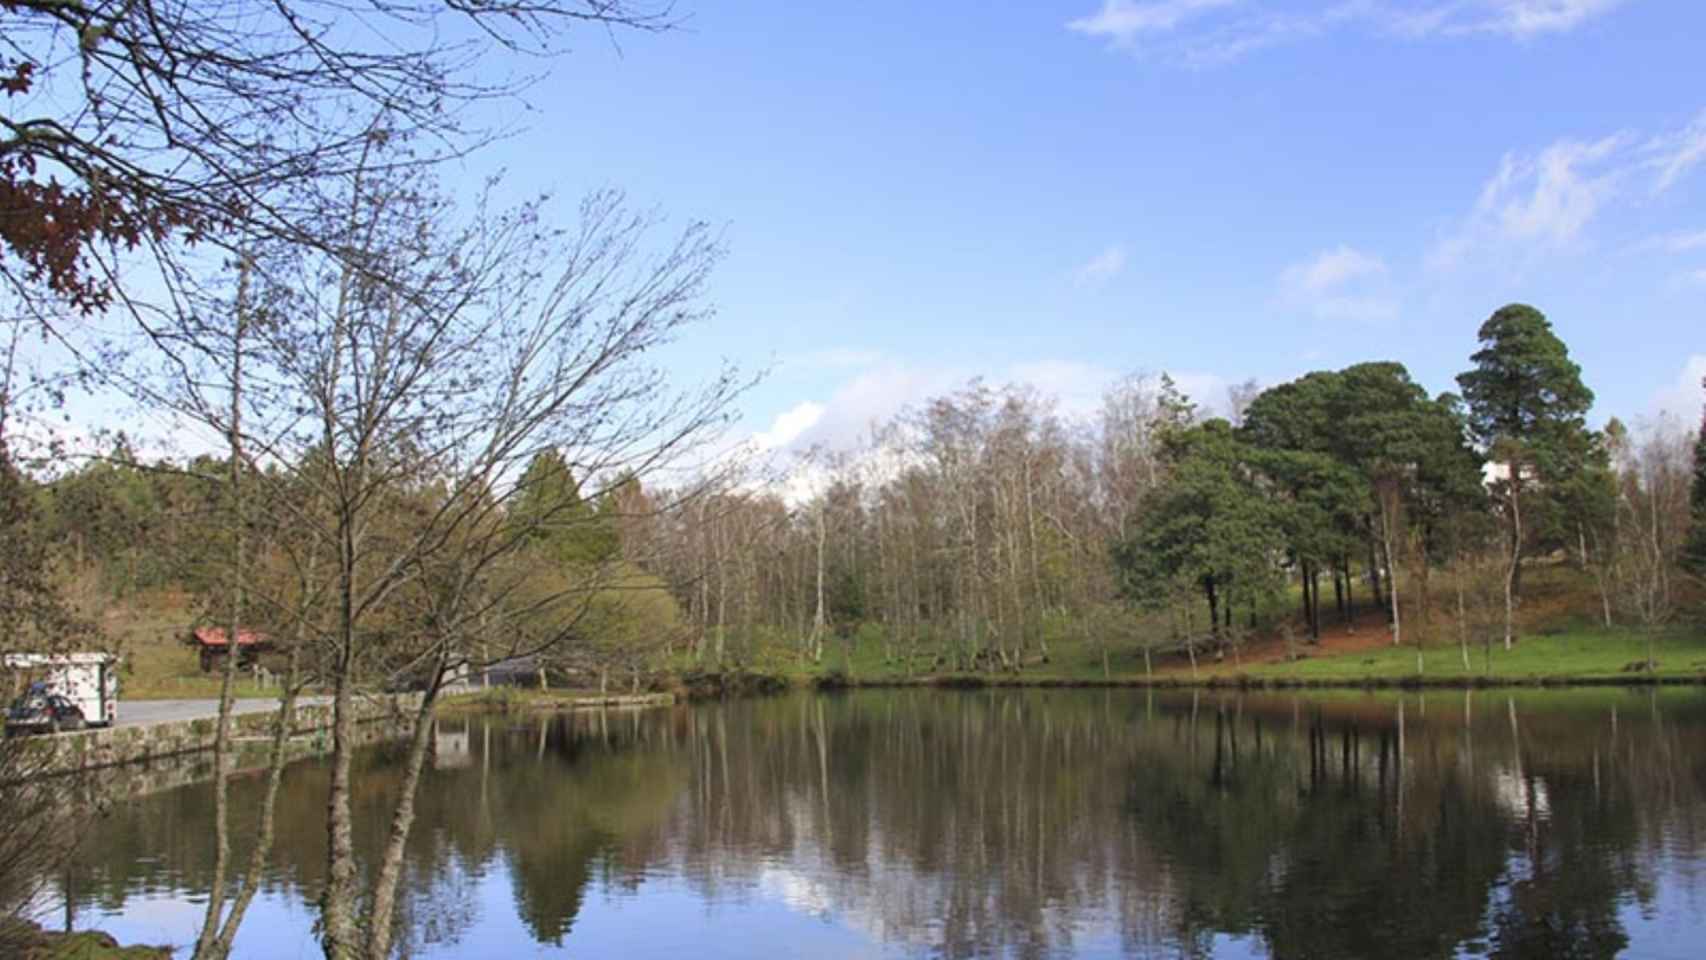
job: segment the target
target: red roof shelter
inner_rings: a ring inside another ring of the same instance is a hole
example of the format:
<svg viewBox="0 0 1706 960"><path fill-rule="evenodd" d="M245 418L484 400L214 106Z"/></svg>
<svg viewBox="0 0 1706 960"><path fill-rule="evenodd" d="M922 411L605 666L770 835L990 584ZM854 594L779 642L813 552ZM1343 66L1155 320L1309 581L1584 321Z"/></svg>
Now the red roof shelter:
<svg viewBox="0 0 1706 960"><path fill-rule="evenodd" d="M227 653L230 646L228 631L221 627L204 626L192 629L188 642L199 648L201 669L205 672L211 671L217 658ZM236 636L240 662L250 662L259 654L271 648L272 642L268 635L255 630L239 629Z"/></svg>

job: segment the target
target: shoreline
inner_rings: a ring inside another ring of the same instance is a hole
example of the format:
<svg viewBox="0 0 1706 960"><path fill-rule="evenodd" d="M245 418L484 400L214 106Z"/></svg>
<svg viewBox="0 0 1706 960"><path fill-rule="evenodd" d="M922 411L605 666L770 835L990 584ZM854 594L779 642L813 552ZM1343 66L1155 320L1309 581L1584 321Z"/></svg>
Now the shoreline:
<svg viewBox="0 0 1706 960"><path fill-rule="evenodd" d="M493 687L486 689L445 695L434 707L434 717L470 713L569 712L604 709L642 709L675 705L682 699L671 691L657 691L635 694L589 694L571 691L559 693L518 688Z"/></svg>
<svg viewBox="0 0 1706 960"><path fill-rule="evenodd" d="M701 674L682 682L689 692L688 699L773 692L789 689L835 690L919 688L954 689L1012 688L1057 689L1127 689L1318 690L1545 689L1628 687L1633 688L1706 686L1706 673L1678 674L1397 677L1383 676L1348 678L1279 677L1242 674L1201 676L1119 676L1106 678L997 674L936 674L913 677L850 677L845 675L777 674L731 671L724 674Z"/></svg>
<svg viewBox="0 0 1706 960"><path fill-rule="evenodd" d="M1319 678L1224 674L1195 677L1173 675L1154 676L1076 677L999 674L943 674L859 677L840 674L795 674L740 670L670 674L661 680L662 688L639 694L607 695L500 688L456 694L439 702L435 716L569 712L609 709L632 710L664 707L730 698L777 695L794 691L830 693L860 689L1103 689L1247 691L1252 692L1315 690L1348 692L1512 689L1549 690L1626 688L1631 689L1706 687L1706 671L1696 674L1570 675Z"/></svg>

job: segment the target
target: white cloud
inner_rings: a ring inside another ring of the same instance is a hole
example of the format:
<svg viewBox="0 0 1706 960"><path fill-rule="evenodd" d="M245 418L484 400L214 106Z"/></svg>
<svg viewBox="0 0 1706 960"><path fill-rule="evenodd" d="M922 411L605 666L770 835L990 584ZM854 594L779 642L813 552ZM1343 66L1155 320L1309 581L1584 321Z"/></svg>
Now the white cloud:
<svg viewBox="0 0 1706 960"><path fill-rule="evenodd" d="M1655 392L1650 405L1653 414L1670 414L1680 418L1683 423L1691 426L1699 424L1706 407L1706 386L1702 386L1706 378L1706 354L1694 354L1687 359L1674 382Z"/></svg>
<svg viewBox="0 0 1706 960"><path fill-rule="evenodd" d="M1389 322L1397 317L1399 307L1387 288L1387 265L1380 258L1345 245L1341 245L1284 269L1279 282L1281 303L1307 311L1319 319L1337 322Z"/></svg>
<svg viewBox="0 0 1706 960"><path fill-rule="evenodd" d="M921 366L890 362L858 373L827 392L827 396L800 401L775 417L768 429L751 435L740 449L768 457L787 457L818 447L831 452L857 449L870 439L872 427L885 424L909 409L918 409L931 399L957 392L981 374L985 383L996 387L1008 384L1033 387L1067 419L1083 419L1099 412L1104 392L1120 378L1121 372L1096 363L1062 359L1044 359L1015 364L988 372L957 365ZM1224 410L1226 390L1234 380L1212 373L1187 371L1170 373L1177 386L1200 405L1212 411Z"/></svg>
<svg viewBox="0 0 1706 960"><path fill-rule="evenodd" d="M1451 268L1471 259L1491 255L1506 260L1527 260L1584 243L1588 228L1613 206L1650 201L1683 180L1706 158L1706 110L1677 130L1653 136L1616 133L1593 140L1562 139L1534 153L1507 152L1493 176L1482 186L1473 209L1437 243L1427 259L1434 268ZM1646 245L1680 253L1706 245L1706 231L1663 236L1643 241Z"/></svg>
<svg viewBox="0 0 1706 960"><path fill-rule="evenodd" d="M1685 253L1706 247L1706 230L1673 233L1653 238L1644 247L1661 249L1673 253Z"/></svg>
<svg viewBox="0 0 1706 960"><path fill-rule="evenodd" d="M829 454L851 454L842 466L875 483L894 475L912 462L908 453L871 446L872 428L889 423L906 411L920 409L929 401L964 389L978 372L958 366L926 367L889 363L860 373L833 389L825 399L801 401L775 417L769 429L748 436L724 455L743 465L746 488L774 490L791 507L806 503L827 487L833 474L823 462L804 455L815 448ZM1105 392L1120 379L1120 373L1099 364L1066 359L1045 359L1011 365L983 379L988 386L1030 386L1068 422L1087 423L1099 413ZM1194 402L1202 416L1228 416L1231 386L1240 381L1213 373L1185 371L1169 373L1177 388Z"/></svg>
<svg viewBox="0 0 1706 960"><path fill-rule="evenodd" d="M1616 170L1595 176L1588 171L1617 151L1623 142L1623 137L1613 136L1592 143L1562 142L1550 146L1531 162L1507 156L1498 175L1484 190L1477 209L1494 217L1499 228L1509 237L1561 245L1574 240L1588 221L1592 219L1615 187Z"/></svg>
<svg viewBox="0 0 1706 960"><path fill-rule="evenodd" d="M1210 11L1235 4L1239 0L1150 0L1144 3L1133 0L1103 0L1102 6L1095 14L1069 21L1066 28L1089 36L1105 38L1121 45L1132 45L1141 34L1172 31L1181 24Z"/></svg>
<svg viewBox="0 0 1706 960"><path fill-rule="evenodd" d="M1231 0L1104 0L1095 13L1069 21L1066 26L1073 32L1109 40L1114 47L1136 49L1141 41L1165 58L1196 66L1228 62L1261 48L1357 26L1372 34L1412 39L1492 34L1524 40L1545 34L1566 32L1622 6L1625 0L1324 0L1284 10Z"/></svg>
<svg viewBox="0 0 1706 960"><path fill-rule="evenodd" d="M792 439L789 448L798 451L819 445L829 450L849 450L867 439L872 425L888 421L910 406L953 390L974 375L972 371L957 367L922 367L893 362L889 362L859 372L836 387L821 402L822 415Z"/></svg>
<svg viewBox="0 0 1706 960"><path fill-rule="evenodd" d="M1168 373L1177 387L1187 398L1195 404L1200 414L1207 416L1227 416L1230 411L1230 390L1237 381L1219 374L1198 372Z"/></svg>
<svg viewBox="0 0 1706 960"><path fill-rule="evenodd" d="M1565 32L1592 18L1609 12L1622 4L1625 0L1492 0L1488 5L1492 8L1479 24L1480 28L1520 37L1549 32Z"/></svg>
<svg viewBox="0 0 1706 960"><path fill-rule="evenodd" d="M1694 169L1706 156L1706 111L1702 111L1688 126L1679 131L1655 138L1646 145L1646 150L1652 157L1651 163L1659 171L1651 190L1655 194L1664 192Z"/></svg>
<svg viewBox="0 0 1706 960"><path fill-rule="evenodd" d="M1057 401L1058 410L1068 418L1082 418L1093 414L1101 408L1103 393L1121 376L1118 372L1102 365L1070 360L1040 360L1013 365L1007 372L1006 381L1032 386L1043 396Z"/></svg>
<svg viewBox="0 0 1706 960"><path fill-rule="evenodd" d="M806 400L776 416L769 430L754 434L753 442L757 450L765 452L787 447L822 419L825 409L822 405Z"/></svg>
<svg viewBox="0 0 1706 960"><path fill-rule="evenodd" d="M1629 137L1616 135L1590 142L1567 140L1554 143L1536 155L1506 154L1494 176L1483 187L1472 211L1457 230L1440 242L1429 259L1435 267L1453 267L1480 250L1511 247L1529 254L1562 248L1575 242L1589 222L1595 218L1630 173L1626 153Z"/></svg>
<svg viewBox="0 0 1706 960"><path fill-rule="evenodd" d="M1124 271L1127 258L1124 248L1118 244L1109 247L1085 263L1074 269L1073 274L1074 282L1081 287L1095 287L1103 285Z"/></svg>
<svg viewBox="0 0 1706 960"><path fill-rule="evenodd" d="M1309 261L1288 267L1282 276L1282 282L1289 288L1303 293L1318 294L1329 292L1361 278L1384 275L1388 269L1379 258L1362 252L1345 245L1341 245L1335 249L1324 251Z"/></svg>

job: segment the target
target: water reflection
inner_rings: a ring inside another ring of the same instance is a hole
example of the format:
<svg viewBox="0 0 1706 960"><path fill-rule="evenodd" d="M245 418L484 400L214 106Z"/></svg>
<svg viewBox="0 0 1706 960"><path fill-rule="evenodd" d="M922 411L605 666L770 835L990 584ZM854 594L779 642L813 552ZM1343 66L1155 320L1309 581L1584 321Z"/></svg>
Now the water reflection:
<svg viewBox="0 0 1706 960"><path fill-rule="evenodd" d="M495 956L562 948L568 955L749 955L1451 957L1692 956L1706 929L1699 917L1706 765L1695 745L1706 731L1706 697L1693 691L1457 692L1420 697L1167 695L1128 691L865 691L653 711L440 723L412 840L397 942L405 957ZM188 941L210 873L210 793L203 786L140 799L104 822L68 880L82 921L141 939ZM237 953L247 958L313 956L311 905L324 875L324 768L293 767L279 808L278 851ZM356 824L369 861L376 859L399 776L394 755L379 749L362 757ZM258 782L236 787L238 810L259 796Z"/></svg>

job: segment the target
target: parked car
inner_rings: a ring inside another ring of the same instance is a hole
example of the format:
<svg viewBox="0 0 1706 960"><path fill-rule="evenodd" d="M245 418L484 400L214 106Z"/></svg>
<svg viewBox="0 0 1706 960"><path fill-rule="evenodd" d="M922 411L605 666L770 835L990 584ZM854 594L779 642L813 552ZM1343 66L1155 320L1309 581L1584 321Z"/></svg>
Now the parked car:
<svg viewBox="0 0 1706 960"><path fill-rule="evenodd" d="M32 682L25 688L38 694L54 694L66 698L80 710L86 725L112 726L117 720L118 702L119 661L114 655L101 652L75 652L66 654L10 653L0 656L0 666L29 678Z"/></svg>
<svg viewBox="0 0 1706 960"><path fill-rule="evenodd" d="M86 725L86 719L81 709L66 697L46 690L42 684L35 684L21 696L15 700L8 711L6 721L6 735L11 736L29 733L58 733L62 731L83 729Z"/></svg>

